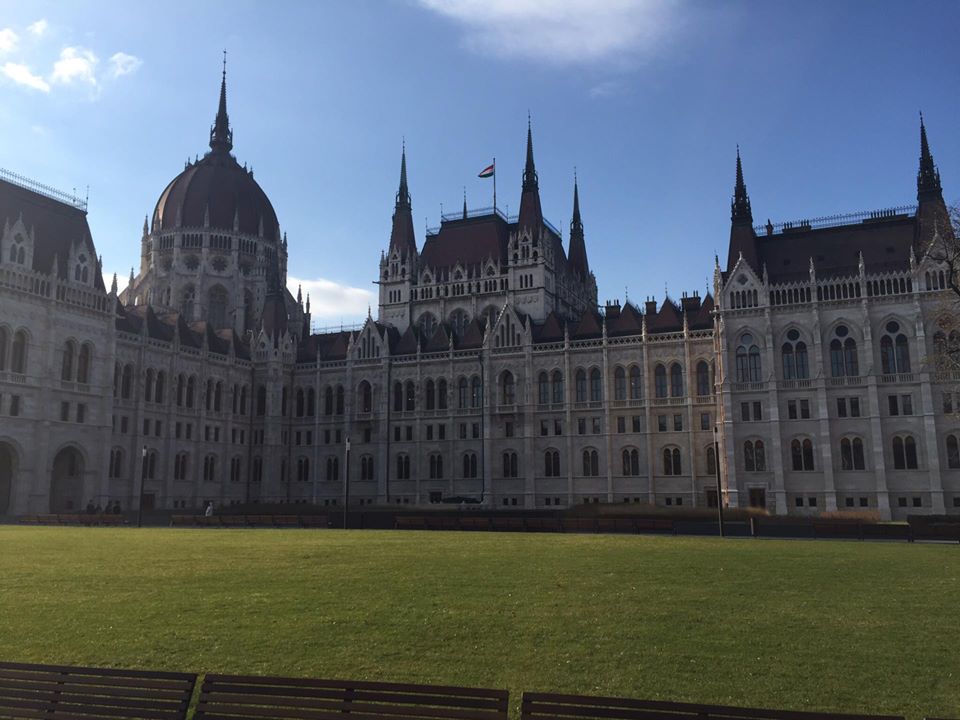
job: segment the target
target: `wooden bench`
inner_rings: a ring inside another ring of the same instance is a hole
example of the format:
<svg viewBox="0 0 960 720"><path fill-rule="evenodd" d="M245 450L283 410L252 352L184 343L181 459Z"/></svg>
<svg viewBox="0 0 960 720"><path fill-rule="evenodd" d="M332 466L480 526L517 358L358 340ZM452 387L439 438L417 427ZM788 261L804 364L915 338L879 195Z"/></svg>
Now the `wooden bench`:
<svg viewBox="0 0 960 720"><path fill-rule="evenodd" d="M136 720L148 718L163 719L185 719L196 682L196 674L12 663L0 663L0 717L9 718L102 718L106 717Z"/></svg>
<svg viewBox="0 0 960 720"><path fill-rule="evenodd" d="M329 718L358 716L365 719L401 717L405 720L448 718L469 718L473 720L506 720L508 708L508 691L498 690L358 681L236 676L208 674L203 681L194 719L199 720L218 718L269 718L275 720L290 718Z"/></svg>
<svg viewBox="0 0 960 720"><path fill-rule="evenodd" d="M582 720L595 718L609 720L751 720L761 718L773 720L903 720L902 716L851 714L780 710L632 699L525 692L522 697L521 708L521 720L563 720L567 718Z"/></svg>

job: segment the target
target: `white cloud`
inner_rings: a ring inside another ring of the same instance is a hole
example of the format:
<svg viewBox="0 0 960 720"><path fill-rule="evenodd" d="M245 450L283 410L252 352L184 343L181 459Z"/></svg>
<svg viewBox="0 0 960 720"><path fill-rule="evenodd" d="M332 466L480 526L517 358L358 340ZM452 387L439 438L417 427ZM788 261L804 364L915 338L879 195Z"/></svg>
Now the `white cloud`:
<svg viewBox="0 0 960 720"><path fill-rule="evenodd" d="M97 86L96 69L98 59L93 51L80 47L66 47L61 51L60 58L54 64L53 72L50 79L52 83L70 84L77 82L88 84L92 86Z"/></svg>
<svg viewBox="0 0 960 720"><path fill-rule="evenodd" d="M525 58L558 65L579 64L610 60L623 62L654 50L671 27L670 17L677 0L420 0L421 5L464 26L466 32L464 40L468 48L484 54L507 58Z"/></svg>
<svg viewBox="0 0 960 720"><path fill-rule="evenodd" d="M110 57L110 68L109 73L111 77L116 78L136 72L142 64L142 60L135 56L122 52L118 52Z"/></svg>
<svg viewBox="0 0 960 720"><path fill-rule="evenodd" d="M17 47L19 39L16 33L11 28L0 29L0 53L4 53L13 52Z"/></svg>
<svg viewBox="0 0 960 720"><path fill-rule="evenodd" d="M296 296L298 287L302 286L303 297L310 295L312 320L334 324L342 320L354 320L365 317L370 306L376 302L373 293L369 290L347 286L323 278L305 279L288 276L287 285L291 293Z"/></svg>
<svg viewBox="0 0 960 720"><path fill-rule="evenodd" d="M32 34L38 37L43 36L48 28L48 23L46 19L39 19L27 27L28 31Z"/></svg>
<svg viewBox="0 0 960 720"><path fill-rule="evenodd" d="M50 85L41 77L32 73L30 69L26 65L8 62L1 67L0 71L6 77L15 83L27 87L46 93L50 91Z"/></svg>
<svg viewBox="0 0 960 720"><path fill-rule="evenodd" d="M590 88L589 93L591 97L598 98L604 98L611 97L618 94L622 91L622 86L617 82L608 80L601 82Z"/></svg>

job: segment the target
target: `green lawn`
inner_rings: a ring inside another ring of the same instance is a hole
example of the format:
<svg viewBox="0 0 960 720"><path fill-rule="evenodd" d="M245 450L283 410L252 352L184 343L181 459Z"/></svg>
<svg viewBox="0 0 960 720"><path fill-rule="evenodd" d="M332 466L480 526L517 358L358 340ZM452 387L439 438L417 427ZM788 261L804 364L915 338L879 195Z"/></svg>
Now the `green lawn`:
<svg viewBox="0 0 960 720"><path fill-rule="evenodd" d="M510 688L516 703L522 690L559 691L807 709L942 715L960 714L960 547L923 544L700 539L671 537L466 533L42 528L4 526L0 528L0 660L392 680Z"/></svg>

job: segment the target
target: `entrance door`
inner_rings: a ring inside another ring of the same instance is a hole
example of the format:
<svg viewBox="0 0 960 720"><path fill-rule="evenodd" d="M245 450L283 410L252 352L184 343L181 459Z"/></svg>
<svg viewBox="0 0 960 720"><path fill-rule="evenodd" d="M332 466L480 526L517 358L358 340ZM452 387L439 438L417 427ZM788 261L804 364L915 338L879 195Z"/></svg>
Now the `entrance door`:
<svg viewBox="0 0 960 720"><path fill-rule="evenodd" d="M83 487L83 458L76 448L64 448L57 455L54 461L51 481L50 498L50 513L56 513L78 512L82 509Z"/></svg>
<svg viewBox="0 0 960 720"><path fill-rule="evenodd" d="M0 516L7 514L10 508L10 501L12 490L14 471L15 455L12 447L3 442L0 446Z"/></svg>
<svg viewBox="0 0 960 720"><path fill-rule="evenodd" d="M749 501L750 507L762 508L766 508L765 488L749 488Z"/></svg>

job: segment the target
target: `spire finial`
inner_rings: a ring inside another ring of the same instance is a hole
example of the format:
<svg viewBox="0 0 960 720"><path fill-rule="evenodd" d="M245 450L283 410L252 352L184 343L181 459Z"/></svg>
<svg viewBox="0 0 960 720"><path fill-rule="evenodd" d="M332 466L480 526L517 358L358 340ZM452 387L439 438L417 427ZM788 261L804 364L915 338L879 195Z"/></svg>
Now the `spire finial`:
<svg viewBox="0 0 960 720"><path fill-rule="evenodd" d="M402 145L400 181L396 201L397 207L410 207L411 201L408 187L406 163L405 152L405 138L402 138Z"/></svg>
<svg viewBox="0 0 960 720"><path fill-rule="evenodd" d="M918 200L931 199L942 197L942 191L939 174L930 151L923 116L921 111L920 116L920 144L921 142L919 165L917 180Z"/></svg>
<svg viewBox="0 0 960 720"><path fill-rule="evenodd" d="M223 57L222 78L218 110L215 121L210 133L210 148L215 151L221 150L228 153L232 148L232 130L230 129L226 103L226 50L223 50Z"/></svg>
<svg viewBox="0 0 960 720"><path fill-rule="evenodd" d="M530 113L528 110L528 131L527 138L525 167L523 177L523 190L534 189L538 189L538 180L536 172L533 153L532 130L532 123Z"/></svg>
<svg viewBox="0 0 960 720"><path fill-rule="evenodd" d="M736 158L736 175L735 190L731 206L731 218L733 222L752 224L752 211L743 176L741 159L739 149L739 145L737 143Z"/></svg>

